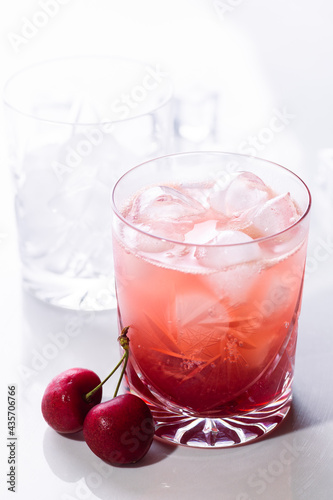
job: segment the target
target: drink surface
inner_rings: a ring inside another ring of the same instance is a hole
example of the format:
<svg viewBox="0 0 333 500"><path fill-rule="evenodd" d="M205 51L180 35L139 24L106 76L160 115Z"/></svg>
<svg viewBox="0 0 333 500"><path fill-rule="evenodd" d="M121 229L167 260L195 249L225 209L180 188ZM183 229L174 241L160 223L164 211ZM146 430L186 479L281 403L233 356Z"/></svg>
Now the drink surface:
<svg viewBox="0 0 333 500"><path fill-rule="evenodd" d="M118 301L122 326L130 325L131 353L127 376L131 388L156 405L166 406L176 411L182 409L192 415L223 416L248 412L274 401L287 389L292 380L306 247L304 231L297 224L286 232L302 215L288 193L276 194L251 172L241 172L234 175L224 184L217 182L148 187L134 196L123 209L122 215L131 225L118 220L114 233L114 253Z"/></svg>

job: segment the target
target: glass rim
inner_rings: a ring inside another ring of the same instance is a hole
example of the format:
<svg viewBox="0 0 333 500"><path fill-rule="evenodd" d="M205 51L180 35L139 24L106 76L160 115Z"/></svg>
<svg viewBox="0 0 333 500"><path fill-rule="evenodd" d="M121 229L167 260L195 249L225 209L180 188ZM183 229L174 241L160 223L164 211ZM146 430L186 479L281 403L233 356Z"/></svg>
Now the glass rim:
<svg viewBox="0 0 333 500"><path fill-rule="evenodd" d="M115 123L123 123L141 118L160 109L172 100L174 85L170 76L165 77L168 83L168 88L165 96L163 100L158 106L149 108L149 110L127 118L101 121L97 122L80 122L56 120L41 118L32 113L30 113L23 111L10 102L6 95L10 85L17 77L21 76L26 72L45 65L63 61L74 60L92 59L93 60L104 59L110 61L122 61L139 65L143 67L153 68L151 63L140 60L134 58L118 56L96 55L70 55L72 56L56 57L47 59L28 65L13 73L6 81L3 87L2 98L3 104L20 115L39 121L52 124L82 127L92 126L99 127L109 125Z"/></svg>
<svg viewBox="0 0 333 500"><path fill-rule="evenodd" d="M275 162L255 156L238 153L211 150L209 151L193 151L174 153L165 155L147 160L137 165L126 172L116 181L112 190L110 199L113 212L122 221L136 231L150 237L160 241L164 241L179 245L191 247L212 248L225 248L245 246L268 241L290 231L299 225L309 214L312 203L312 197L309 189L307 185L299 176L289 169ZM129 221L121 214L116 205L115 200L115 193L117 188L124 178L133 171L138 169L147 164L160 160L173 157L189 156L192 155L201 155L235 156L249 159L273 165L293 176L302 184L308 196L308 200L307 207L299 218L292 224L281 231L246 242L217 244L197 243L183 242L147 232Z"/></svg>

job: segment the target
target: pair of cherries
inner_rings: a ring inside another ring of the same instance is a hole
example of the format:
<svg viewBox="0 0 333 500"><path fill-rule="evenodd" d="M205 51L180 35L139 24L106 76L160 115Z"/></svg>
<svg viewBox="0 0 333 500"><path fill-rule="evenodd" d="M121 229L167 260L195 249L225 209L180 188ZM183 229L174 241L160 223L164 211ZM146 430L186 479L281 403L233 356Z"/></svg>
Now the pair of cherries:
<svg viewBox="0 0 333 500"><path fill-rule="evenodd" d="M44 419L53 429L62 434L74 433L83 430L84 439L89 447L99 458L112 465L123 465L137 462L145 456L151 446L155 432L154 421L150 409L142 399L132 394L117 395L126 368L129 352L129 339L127 335L129 327L125 327L118 339L124 350L124 354L118 364L102 383L96 372L81 368L72 368L56 376L48 385L43 396L41 408ZM122 364L123 368L112 400L101 403L102 395L102 386Z"/></svg>

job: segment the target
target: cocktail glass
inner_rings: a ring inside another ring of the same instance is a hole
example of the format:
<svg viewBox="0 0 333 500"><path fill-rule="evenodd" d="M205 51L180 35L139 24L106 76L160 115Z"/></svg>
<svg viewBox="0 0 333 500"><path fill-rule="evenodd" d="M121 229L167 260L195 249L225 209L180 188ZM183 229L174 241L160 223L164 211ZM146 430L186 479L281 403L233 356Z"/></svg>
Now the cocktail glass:
<svg viewBox="0 0 333 500"><path fill-rule="evenodd" d="M119 328L129 326L130 353L126 376L128 390L142 397L149 403L156 421L156 436L171 442L196 447L229 447L253 441L273 430L286 416L291 404L296 344L305 265L311 200L309 190L301 179L290 171L269 161L247 156L217 152L198 152L172 155L146 162L129 171L117 181L113 193L113 240Z"/></svg>

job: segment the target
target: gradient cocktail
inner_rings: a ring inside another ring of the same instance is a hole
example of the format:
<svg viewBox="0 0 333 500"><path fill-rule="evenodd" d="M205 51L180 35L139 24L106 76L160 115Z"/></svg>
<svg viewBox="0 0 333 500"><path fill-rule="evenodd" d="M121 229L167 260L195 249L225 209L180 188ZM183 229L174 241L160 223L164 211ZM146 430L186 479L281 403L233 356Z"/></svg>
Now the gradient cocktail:
<svg viewBox="0 0 333 500"><path fill-rule="evenodd" d="M130 390L144 398L151 406L157 426L156 435L175 443L204 447L224 447L245 443L261 436L273 429L286 415L290 407L298 320L300 309L309 221L310 195L306 186L297 176L282 167L264 160L240 155L201 152L172 155L147 162L126 173L116 184L113 196L114 212L114 257L120 328L129 325L130 358L127 370L127 380Z"/></svg>

